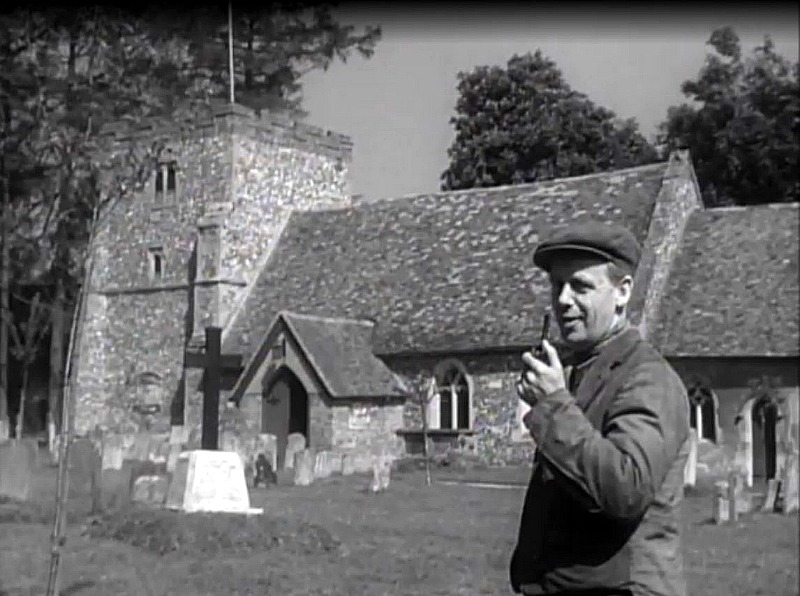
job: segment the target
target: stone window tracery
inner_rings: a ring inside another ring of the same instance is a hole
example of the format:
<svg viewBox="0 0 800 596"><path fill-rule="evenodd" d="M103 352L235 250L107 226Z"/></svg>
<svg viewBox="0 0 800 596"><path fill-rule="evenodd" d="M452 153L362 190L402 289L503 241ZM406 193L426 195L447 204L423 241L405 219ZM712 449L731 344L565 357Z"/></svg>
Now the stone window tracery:
<svg viewBox="0 0 800 596"><path fill-rule="evenodd" d="M455 360L449 360L439 364L434 373L434 388L432 397L427 406L427 418L429 428L443 430L468 430L472 429L473 407L472 382L463 365Z"/></svg>
<svg viewBox="0 0 800 596"><path fill-rule="evenodd" d="M693 382L688 391L690 422L690 426L697 431L697 436L699 440L704 440L716 443L718 440L718 403L715 394L706 383L697 380Z"/></svg>

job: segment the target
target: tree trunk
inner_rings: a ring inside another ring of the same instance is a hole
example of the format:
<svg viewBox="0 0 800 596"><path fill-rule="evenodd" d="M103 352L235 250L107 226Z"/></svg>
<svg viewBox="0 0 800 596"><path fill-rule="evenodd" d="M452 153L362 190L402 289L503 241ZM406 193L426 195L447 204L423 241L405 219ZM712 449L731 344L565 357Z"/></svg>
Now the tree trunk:
<svg viewBox="0 0 800 596"><path fill-rule="evenodd" d="M51 455L57 462L56 433L61 423L59 415L59 398L63 371L64 310L65 296L63 280L59 279L57 283L57 292L51 313L51 331L49 388L48 393L48 444Z"/></svg>
<svg viewBox="0 0 800 596"><path fill-rule="evenodd" d="M423 456L425 465L426 477L426 485L431 486L431 480L430 459L428 451L428 432L427 411L432 399L432 395L429 396L430 390L425 393L424 398L421 402L422 433L423 443Z"/></svg>
<svg viewBox="0 0 800 596"><path fill-rule="evenodd" d="M16 439L23 439L24 425L25 407L27 399L27 391L30 365L27 361L23 366L22 383L19 400L19 405L16 428Z"/></svg>
<svg viewBox="0 0 800 596"><path fill-rule="evenodd" d="M10 271L10 245L8 219L10 203L8 180L3 171L3 203L2 218L0 222L2 241L2 255L0 259L0 442L8 439L10 428L8 413L8 345L9 333L8 326L10 318L9 299Z"/></svg>
<svg viewBox="0 0 800 596"><path fill-rule="evenodd" d="M251 17L248 21L248 30L246 46L247 50L244 65L244 90L249 93L253 87L253 67L254 57L253 53L254 47L254 33L255 21Z"/></svg>
<svg viewBox="0 0 800 596"><path fill-rule="evenodd" d="M430 458L428 452L428 435L427 424L423 419L423 454L425 466L426 478L426 485L429 486L431 485L431 481Z"/></svg>

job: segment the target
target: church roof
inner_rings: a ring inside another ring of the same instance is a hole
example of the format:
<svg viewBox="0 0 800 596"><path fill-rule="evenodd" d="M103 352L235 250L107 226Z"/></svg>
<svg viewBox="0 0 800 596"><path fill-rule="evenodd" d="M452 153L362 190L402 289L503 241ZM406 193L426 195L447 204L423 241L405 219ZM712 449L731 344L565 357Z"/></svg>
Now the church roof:
<svg viewBox="0 0 800 596"><path fill-rule="evenodd" d="M800 333L798 250L798 203L750 207L722 208L695 211L689 218L680 250L673 265L667 287L651 337L666 356L797 356Z"/></svg>
<svg viewBox="0 0 800 596"><path fill-rule="evenodd" d="M331 396L335 398L360 397L404 397L409 394L401 379L373 354L372 345L373 322L302 315L283 311L282 317L300 345L312 366Z"/></svg>
<svg viewBox="0 0 800 596"><path fill-rule="evenodd" d="M668 163L661 163L624 170L531 184L426 194L356 205L343 209L293 213L280 239L225 334L225 351L253 355L269 326L280 311L376 321L372 346L376 355L476 351L526 346L537 336L549 294L546 276L532 266L531 254L541 235L553 226L590 218L623 223L643 242Z"/></svg>

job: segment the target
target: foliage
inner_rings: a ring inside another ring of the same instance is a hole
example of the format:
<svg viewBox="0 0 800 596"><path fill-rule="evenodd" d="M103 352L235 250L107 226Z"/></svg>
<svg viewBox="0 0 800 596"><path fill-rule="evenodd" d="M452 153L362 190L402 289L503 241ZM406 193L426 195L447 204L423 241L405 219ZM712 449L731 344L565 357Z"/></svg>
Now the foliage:
<svg viewBox="0 0 800 596"><path fill-rule="evenodd" d="M362 31L336 21L333 15L334 4L304 2L270 4L268 8L233 6L233 46L236 102L257 110L290 110L299 112L302 99L300 79L305 73L319 68L327 69L334 59L346 60L354 50L363 57L370 58L381 35L381 28L368 26ZM210 96L227 100L229 93L228 12L223 4L218 9L206 8L177 15L165 12L156 17L158 28L169 33L172 38L185 40L187 74L195 89L203 89Z"/></svg>
<svg viewBox="0 0 800 596"><path fill-rule="evenodd" d="M191 122L209 111L214 102L228 99L227 14L226 10L158 11L98 6L9 10L0 14L0 178L9 182L13 280L18 284L36 281L52 288L59 278L64 284L69 302L74 301L84 265L91 218L96 206L103 210L110 202L136 192L149 178L163 145L159 140L133 142L117 151L110 152L107 125L152 119L157 129L160 122ZM298 109L301 100L299 78L310 69L325 68L335 59L345 60L353 50L369 57L381 33L371 26L362 32L335 22L331 5L290 4L236 12L234 30L237 101L255 108ZM47 304L54 296L42 296Z"/></svg>
<svg viewBox="0 0 800 596"><path fill-rule="evenodd" d="M534 54L514 55L505 68L484 66L458 74L456 114L450 121L456 131L456 137L448 153L451 164L442 175L442 189L447 190L532 182L628 167L654 162L659 155L640 134L635 120L619 120L612 111L595 104L584 95L571 88L554 62L537 50Z"/></svg>
<svg viewBox="0 0 800 596"><path fill-rule="evenodd" d="M679 148L689 148L706 206L743 205L798 200L798 135L800 123L800 91L798 63L793 64L775 52L774 44L768 36L749 58L743 58L739 38L731 27L714 30L707 43L715 50L707 58L696 79L683 82L682 93L692 101L669 109L666 121L661 126L661 140L669 150Z"/></svg>
<svg viewBox="0 0 800 596"><path fill-rule="evenodd" d="M118 153L109 152L105 135L100 134L103 124L125 116L133 120L164 112L165 100L182 87L177 64L169 64L168 39L151 36L146 21L131 19L116 9L95 8L78 10L54 9L42 13L18 10L1 18L0 83L2 106L2 143L0 147L0 175L9 182L13 236L12 245L13 278L17 281L35 278L46 282L61 279L72 296L79 282L92 213L113 198L123 196L139 188L149 174L158 148L137 147ZM159 69L165 74L161 79L150 74Z"/></svg>

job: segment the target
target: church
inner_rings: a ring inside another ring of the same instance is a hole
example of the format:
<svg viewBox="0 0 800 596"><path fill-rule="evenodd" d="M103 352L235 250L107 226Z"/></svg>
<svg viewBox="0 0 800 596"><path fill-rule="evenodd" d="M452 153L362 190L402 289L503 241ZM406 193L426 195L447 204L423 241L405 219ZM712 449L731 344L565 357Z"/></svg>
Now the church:
<svg viewBox="0 0 800 596"><path fill-rule="evenodd" d="M220 411L220 444L251 461L264 434L277 436L280 468L288 435L300 432L315 451L385 453L396 459L421 449L423 415L436 451L467 453L492 466L530 461L533 442L521 423L524 411L514 392L521 352L537 342L550 297L546 277L532 266L531 255L540 237L553 227L589 218L624 224L644 247L630 307L632 323L671 361L690 391L691 421L699 439L700 469L713 473L732 462L745 470L750 484L776 476L787 454L796 453L799 415L798 204L704 208L688 153L676 152L665 163L530 184L414 195L367 202L352 198L347 182L353 143L345 136L271 114L260 115L231 104L187 128L112 127L107 132L109 142L120 148L157 139L165 143L158 166L145 190L116 203L104 215L93 249L94 264L86 308L79 325L74 417L78 436L113 437L132 447L135 435L145 433L165 442L178 433L187 448L200 447L203 371L187 365L186 350L203 351L206 326L221 327L222 354L240 357L241 366L223 378Z"/></svg>

